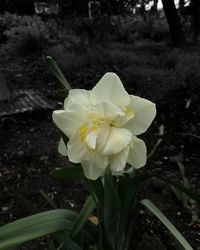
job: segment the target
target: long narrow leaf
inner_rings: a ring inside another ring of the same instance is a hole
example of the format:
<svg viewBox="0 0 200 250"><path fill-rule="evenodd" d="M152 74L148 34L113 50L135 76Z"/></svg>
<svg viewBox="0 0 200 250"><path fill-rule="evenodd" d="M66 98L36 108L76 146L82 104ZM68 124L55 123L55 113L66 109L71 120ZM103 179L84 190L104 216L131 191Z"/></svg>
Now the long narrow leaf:
<svg viewBox="0 0 200 250"><path fill-rule="evenodd" d="M139 188L143 182L147 180L150 176L140 174L142 175L137 175L131 178L127 177L129 176L124 176L119 178L120 189L119 189L122 202L121 203L121 209L118 232L118 244L116 245L120 246L122 244L124 231L130 219L132 211L133 213L134 205L138 191Z"/></svg>
<svg viewBox="0 0 200 250"><path fill-rule="evenodd" d="M15 221L0 227L0 248L1 250L9 248L25 242L31 240L59 231L66 230L71 230L75 221L77 217L76 213L72 211L64 209L55 209L57 210L52 210L45 212L40 213L21 219Z"/></svg>
<svg viewBox="0 0 200 250"><path fill-rule="evenodd" d="M150 210L169 230L179 242L186 250L193 250L193 249L185 239L175 227L167 218L150 200L146 199L143 200L139 202Z"/></svg>
<svg viewBox="0 0 200 250"><path fill-rule="evenodd" d="M99 179L92 181L94 180L87 180L87 183L89 187L90 192L93 192L96 200L97 200L99 206L102 208L103 204L104 196L104 190L103 185L101 179L102 178L97 178Z"/></svg>
<svg viewBox="0 0 200 250"><path fill-rule="evenodd" d="M53 58L49 56L47 56L47 63L49 67L49 68L54 75L64 86L68 91L71 90L71 86L70 85L64 76L62 72Z"/></svg>
<svg viewBox="0 0 200 250"><path fill-rule="evenodd" d="M148 160L153 154L154 156L154 154L162 141L163 141L164 131L164 125L161 125L159 128L159 135L160 137L157 141L155 145L151 151L148 155L147 158L148 156Z"/></svg>
<svg viewBox="0 0 200 250"><path fill-rule="evenodd" d="M58 179L62 180L77 179L81 179L85 178L82 167L78 165L73 165L75 166L63 168L52 171L51 175L55 178Z"/></svg>
<svg viewBox="0 0 200 250"><path fill-rule="evenodd" d="M117 192L117 188L114 182L113 177L109 168L107 168L104 179L104 203L103 216L103 220L105 232L105 237L107 237L108 246L105 247L111 250L115 249L117 232L118 222L117 224L120 207L120 200L119 196Z"/></svg>
<svg viewBox="0 0 200 250"><path fill-rule="evenodd" d="M79 233L83 226L86 222L93 211L95 207L95 204L93 198L90 196L88 200L86 202L83 208L79 214L77 219L74 224L71 232L71 236L72 238L74 237Z"/></svg>
<svg viewBox="0 0 200 250"><path fill-rule="evenodd" d="M164 178L157 177L162 180L163 180L169 185L173 186L180 191L184 193L197 202L200 203L200 195L191 189L185 187L179 184L172 182L171 181Z"/></svg>
<svg viewBox="0 0 200 250"><path fill-rule="evenodd" d="M59 232L55 234L54 237L61 247L57 249L58 250L58 249L65 250L81 250L81 247L69 237L70 236L63 232Z"/></svg>
<svg viewBox="0 0 200 250"><path fill-rule="evenodd" d="M176 188L180 191L184 193L190 197L190 198L194 200L198 203L200 203L200 195L196 192L191 189L192 188L187 188L182 185L175 183L169 180L156 175L146 174L144 174L143 177L144 178L147 180L151 178L155 177L163 181L168 185L174 186Z"/></svg>

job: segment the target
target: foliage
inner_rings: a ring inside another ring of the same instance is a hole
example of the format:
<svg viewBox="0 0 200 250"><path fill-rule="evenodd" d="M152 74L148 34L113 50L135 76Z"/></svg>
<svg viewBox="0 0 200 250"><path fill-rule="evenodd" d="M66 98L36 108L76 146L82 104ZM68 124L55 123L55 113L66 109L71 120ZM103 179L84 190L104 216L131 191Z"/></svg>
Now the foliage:
<svg viewBox="0 0 200 250"><path fill-rule="evenodd" d="M165 18L160 18L158 19L153 19L151 26L151 33L150 35L152 40L156 42L163 42L168 41L170 36L169 31L168 25Z"/></svg>
<svg viewBox="0 0 200 250"><path fill-rule="evenodd" d="M32 0L27 1L25 0L14 0L16 1L8 0L1 0L1 9L0 11L6 11L11 13L24 14L29 15L34 14L34 2L36 1Z"/></svg>
<svg viewBox="0 0 200 250"><path fill-rule="evenodd" d="M49 20L45 22L38 16L20 16L13 14L6 13L0 17L1 21L1 30L3 30L3 34L6 38L8 47L17 52L24 53L22 52L29 53L35 51L40 50L46 47L50 43L54 43L56 38L55 33L56 35L57 25L54 20Z"/></svg>
<svg viewBox="0 0 200 250"><path fill-rule="evenodd" d="M97 45L93 46L88 49L81 47L78 51L74 49L68 50L61 44L51 47L47 53L56 59L65 73L66 71L69 78L75 78L78 74L80 79L80 70L85 73L88 68L98 76L97 72L113 70L122 75L125 80L133 86L133 89L137 90L137 86L140 85L140 89L144 88L147 92L147 88L156 98L161 97L163 93L171 89L188 86L192 84L193 87L198 86L198 82L200 81L200 76L198 70L200 63L198 50L184 51L177 49L171 49L167 48L163 45L156 45L155 43L140 41L141 42L131 47L116 43L112 43L112 46L106 45L103 50L102 47ZM159 84L160 88L157 89L155 82ZM91 80L87 78L87 82ZM87 77L86 75L82 77ZM83 82L85 81L81 78Z"/></svg>
<svg viewBox="0 0 200 250"><path fill-rule="evenodd" d="M148 175L138 175L130 173L123 173L117 176L112 176L108 168L103 183L100 178L95 181L85 180L92 195L88 200L79 215L72 211L64 209L48 211L25 218L3 226L0 229L0 243L1 249L8 249L8 248L49 233L53 233L53 239L52 243L54 247L49 249L71 249L78 250L90 247L90 249L108 249L117 250L128 249L135 221L135 217L139 207L138 191L144 182L154 176ZM155 216L159 218L162 222L176 238L185 249L192 250L192 248L178 231L152 202L147 199L140 201L142 205L146 206ZM165 180L168 184L173 186L200 202L200 196L185 188L169 181ZM73 179L73 167L64 169L66 179L68 179L68 174ZM97 224L93 217L88 219L94 208L94 202L97 210ZM83 174L81 167L79 167L81 173ZM74 177L77 178L77 170ZM55 170L54 176L58 175ZM65 230L61 232L58 231Z"/></svg>
<svg viewBox="0 0 200 250"><path fill-rule="evenodd" d="M2 250L42 236L51 233L53 238L51 242L51 249L72 249L76 250L85 249L96 249L101 250L105 249L118 250L125 250L129 249L130 242L139 206L141 204L150 210L169 230L184 248L190 250L194 249L189 244L174 226L166 217L150 200L146 199L140 200L138 195L142 184L146 181L155 176L147 174L139 174L132 168L127 169L117 172L112 172L107 166L104 176L93 180L86 178L81 166L80 165L57 170L53 172L54 177L65 179L80 178L84 181L91 194L80 213L77 214L69 210L55 210L49 211L24 218L3 226L0 229L0 246ZM180 185L159 177L163 181L177 190L184 193L198 203L200 202L200 196L185 186ZM54 61L50 58L47 59L51 70L62 83L66 87L65 77ZM95 216L90 217L95 207L96 209ZM63 142L66 143L65 136L62 132Z"/></svg>
<svg viewBox="0 0 200 250"><path fill-rule="evenodd" d="M130 12L131 10L135 5L137 1L133 0L119 0L121 1L113 0L100 0L101 8L100 6L101 12L102 14L113 15L117 15ZM61 13L63 16L67 14L68 15L72 15L70 14L77 15L81 15L88 16L88 0L81 0L83 1L73 0L67 1L63 0L59 0L59 3L61 7Z"/></svg>

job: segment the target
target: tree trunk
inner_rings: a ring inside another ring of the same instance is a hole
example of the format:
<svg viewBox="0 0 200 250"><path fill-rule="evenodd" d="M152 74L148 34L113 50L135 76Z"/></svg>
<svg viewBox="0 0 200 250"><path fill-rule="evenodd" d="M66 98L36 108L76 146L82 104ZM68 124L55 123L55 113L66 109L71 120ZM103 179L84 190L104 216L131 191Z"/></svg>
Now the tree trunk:
<svg viewBox="0 0 200 250"><path fill-rule="evenodd" d="M179 0L179 12L182 16L184 12L184 10L185 0Z"/></svg>
<svg viewBox="0 0 200 250"><path fill-rule="evenodd" d="M151 8L154 13L157 13L158 9L158 0L154 0L154 2L152 8Z"/></svg>
<svg viewBox="0 0 200 250"><path fill-rule="evenodd" d="M192 21L193 37L193 41L195 44L198 40L199 35L200 31L200 4L199 0L191 0L190 5L190 6L192 13L191 12L192 17Z"/></svg>
<svg viewBox="0 0 200 250"><path fill-rule="evenodd" d="M181 26L179 17L174 3L174 0L162 0L163 8L164 8L165 14L170 30L172 41L174 45L175 46L180 47L184 47L186 44L186 40L182 29Z"/></svg>

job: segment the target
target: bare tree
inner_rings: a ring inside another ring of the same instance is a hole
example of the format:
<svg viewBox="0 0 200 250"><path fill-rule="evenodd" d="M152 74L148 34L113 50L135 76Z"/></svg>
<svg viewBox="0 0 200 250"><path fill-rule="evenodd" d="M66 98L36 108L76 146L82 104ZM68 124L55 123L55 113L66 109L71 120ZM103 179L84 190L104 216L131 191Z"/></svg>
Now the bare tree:
<svg viewBox="0 0 200 250"><path fill-rule="evenodd" d="M184 12L185 0L179 0L179 11L182 16Z"/></svg>
<svg viewBox="0 0 200 250"><path fill-rule="evenodd" d="M152 6L151 10L155 13L157 13L158 9L158 0L154 0L153 6Z"/></svg>
<svg viewBox="0 0 200 250"><path fill-rule="evenodd" d="M165 12L165 14L170 30L172 41L174 45L175 46L180 47L184 47L186 43L186 40L181 26L180 21L175 5L174 0L162 0L163 7Z"/></svg>
<svg viewBox="0 0 200 250"><path fill-rule="evenodd" d="M198 39L200 31L200 1L198 0L191 0L190 2L190 6L189 6L191 9L192 21L193 37L193 41L196 43Z"/></svg>

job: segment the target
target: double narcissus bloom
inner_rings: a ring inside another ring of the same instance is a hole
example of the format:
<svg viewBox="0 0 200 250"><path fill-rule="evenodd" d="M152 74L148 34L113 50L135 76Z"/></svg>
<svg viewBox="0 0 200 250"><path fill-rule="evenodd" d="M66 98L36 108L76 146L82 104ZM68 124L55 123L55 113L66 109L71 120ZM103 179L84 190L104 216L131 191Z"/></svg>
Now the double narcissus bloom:
<svg viewBox="0 0 200 250"><path fill-rule="evenodd" d="M139 168L145 165L146 161L146 147L144 142L136 136L145 132L152 122L156 114L155 104L145 99L133 95L129 95L124 88L118 76L114 73L106 73L92 90L76 89L70 90L68 96L64 102L64 110L57 110L53 112L53 119L58 128L70 139L66 146L61 138L58 149L62 155L67 155L70 161L74 163L81 163L86 177L93 180L104 174L106 168L109 164L112 171L120 171L124 169L127 162L135 168Z"/></svg>

